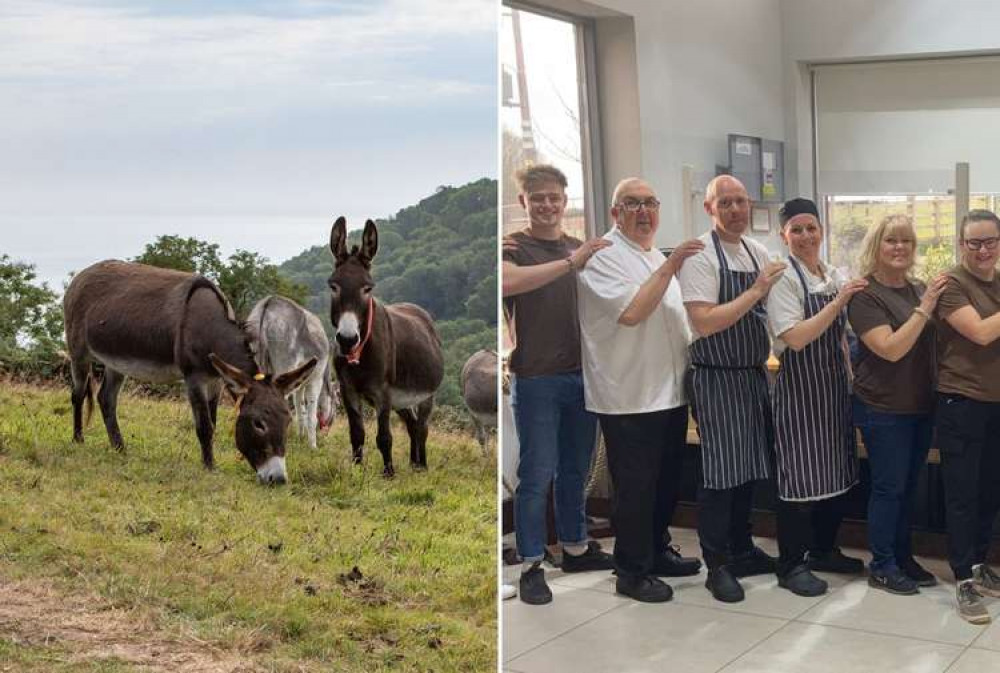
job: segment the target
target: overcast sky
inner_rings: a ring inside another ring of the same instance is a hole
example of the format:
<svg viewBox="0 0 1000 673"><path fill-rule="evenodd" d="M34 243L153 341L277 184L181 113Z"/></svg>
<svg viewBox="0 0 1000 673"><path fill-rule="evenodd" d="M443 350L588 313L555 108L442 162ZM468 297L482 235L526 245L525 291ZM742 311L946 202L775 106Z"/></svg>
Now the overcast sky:
<svg viewBox="0 0 1000 673"><path fill-rule="evenodd" d="M104 258L135 256L159 234L177 234L219 243L225 255L241 247L281 262L312 245L326 243L334 218L344 213L353 229L367 217L386 217L432 193L436 187L496 176L496 4L491 0L169 0L1 0L0 5L0 253L37 265L38 274L58 291L67 273Z"/></svg>

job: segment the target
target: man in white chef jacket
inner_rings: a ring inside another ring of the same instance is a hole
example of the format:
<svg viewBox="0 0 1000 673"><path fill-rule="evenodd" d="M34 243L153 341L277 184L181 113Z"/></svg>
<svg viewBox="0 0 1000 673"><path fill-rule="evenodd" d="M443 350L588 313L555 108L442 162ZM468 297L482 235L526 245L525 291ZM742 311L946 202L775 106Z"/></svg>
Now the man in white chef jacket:
<svg viewBox="0 0 1000 673"><path fill-rule="evenodd" d="M683 378L689 365L688 347L692 336L675 274L687 258L705 247L701 240L684 241L667 259L653 244L659 221L659 202L651 186L637 177L620 181L613 194L611 214L616 226L604 236L613 244L596 252L586 267L577 274L585 402L588 410L597 414L604 437L614 492L615 563L617 574L616 592L644 602L663 602L672 598L672 588L658 577L697 574L701 565L697 558L683 558L671 544L668 528L677 499L689 416Z"/></svg>

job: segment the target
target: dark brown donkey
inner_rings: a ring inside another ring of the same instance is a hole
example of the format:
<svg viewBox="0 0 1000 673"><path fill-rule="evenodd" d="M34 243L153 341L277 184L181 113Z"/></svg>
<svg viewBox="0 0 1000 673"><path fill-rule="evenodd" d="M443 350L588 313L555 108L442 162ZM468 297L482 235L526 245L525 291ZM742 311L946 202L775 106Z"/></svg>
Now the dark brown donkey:
<svg viewBox="0 0 1000 673"><path fill-rule="evenodd" d="M366 222L361 246L346 250L346 219L340 216L332 228L330 246L336 267L328 282L332 293L330 318L336 332L334 363L349 424L354 463L361 463L365 434L361 406L362 397L376 409L378 421L376 444L383 457L385 477L394 475L391 452L390 412L394 409L406 425L410 440L410 463L417 468L427 468L426 451L427 426L434 400L433 395L443 379L443 362L440 339L427 312L414 304L405 303L386 305L374 300L371 265L378 248L377 230L371 219Z"/></svg>
<svg viewBox="0 0 1000 673"><path fill-rule="evenodd" d="M83 442L83 406L91 407L92 362L103 363L105 371L97 397L111 445L123 450L124 444L117 420L117 398L125 376L151 382L185 381L205 467L214 467L212 442L222 381L240 405L234 435L237 447L256 472L260 483L284 483L287 479L285 467L285 433L291 417L283 397L307 378L317 361L313 359L291 371L275 377L259 375L244 328L236 322L230 304L221 291L207 279L198 275L109 259L90 266L74 277L64 296L65 327L73 381L74 441Z"/></svg>

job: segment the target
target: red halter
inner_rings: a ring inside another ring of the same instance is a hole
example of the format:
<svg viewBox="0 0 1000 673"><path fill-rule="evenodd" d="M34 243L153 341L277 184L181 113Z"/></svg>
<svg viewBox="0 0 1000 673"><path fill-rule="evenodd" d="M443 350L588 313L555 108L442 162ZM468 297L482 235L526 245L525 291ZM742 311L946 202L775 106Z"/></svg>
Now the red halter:
<svg viewBox="0 0 1000 673"><path fill-rule="evenodd" d="M355 365L359 364L364 348L370 338L372 331L374 312L374 297L370 295L368 303L368 315L366 329L366 333L364 337L357 346L352 349L346 356L349 364Z"/></svg>

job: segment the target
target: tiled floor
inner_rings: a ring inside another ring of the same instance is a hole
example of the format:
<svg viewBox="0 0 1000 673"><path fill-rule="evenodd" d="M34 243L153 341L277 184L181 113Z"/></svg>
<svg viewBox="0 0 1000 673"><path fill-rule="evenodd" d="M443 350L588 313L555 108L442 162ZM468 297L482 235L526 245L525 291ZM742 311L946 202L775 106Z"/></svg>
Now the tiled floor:
<svg viewBox="0 0 1000 673"><path fill-rule="evenodd" d="M567 575L549 567L545 573L555 597L548 606L529 606L514 598L503 603L502 636L503 670L507 673L636 673L668 671L675 673L884 673L900 671L919 673L975 673L1000 670L1000 623L982 627L965 623L954 610L954 586L946 563L941 560L922 560L923 565L943 579L938 586L922 590L918 596L894 596L869 588L865 579L822 574L832 587L825 596L803 599L777 587L773 575L742 579L747 600L736 604L717 603L703 586L705 575L667 580L676 590L672 602L657 605L643 604L615 595L613 578L608 572ZM673 529L674 539L688 556L699 554L695 531ZM1000 618L1000 600L986 599L994 619ZM504 577L516 583L519 566L505 567ZM777 554L773 540L757 540L768 553ZM869 558L865 551L845 550L852 555ZM603 546L610 551L614 541L604 539Z"/></svg>

